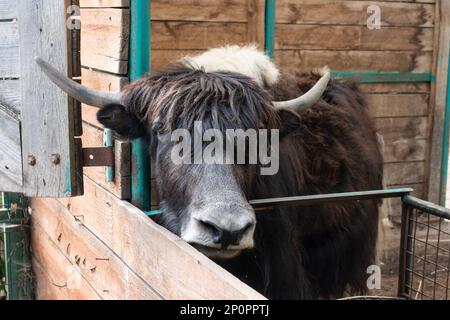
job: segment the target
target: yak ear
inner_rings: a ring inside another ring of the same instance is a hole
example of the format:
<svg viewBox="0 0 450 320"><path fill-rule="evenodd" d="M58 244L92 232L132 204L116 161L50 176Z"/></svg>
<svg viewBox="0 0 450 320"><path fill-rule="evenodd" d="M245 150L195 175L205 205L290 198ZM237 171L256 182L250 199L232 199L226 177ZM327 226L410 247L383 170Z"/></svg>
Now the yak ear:
<svg viewBox="0 0 450 320"><path fill-rule="evenodd" d="M126 110L125 106L118 104L110 104L101 108L97 113L97 119L103 126L116 132L121 136L131 139L142 137L145 133L145 129L135 115Z"/></svg>
<svg viewBox="0 0 450 320"><path fill-rule="evenodd" d="M300 127L302 119L300 115L296 112L290 109L279 109L278 112L281 124L280 127L280 138L282 138L288 135L292 132L296 130Z"/></svg>

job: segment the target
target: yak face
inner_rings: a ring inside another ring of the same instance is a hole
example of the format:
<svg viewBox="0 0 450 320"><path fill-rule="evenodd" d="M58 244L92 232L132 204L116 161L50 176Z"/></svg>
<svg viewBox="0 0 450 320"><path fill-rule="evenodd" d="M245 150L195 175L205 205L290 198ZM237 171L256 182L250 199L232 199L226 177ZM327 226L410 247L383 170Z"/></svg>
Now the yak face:
<svg viewBox="0 0 450 320"><path fill-rule="evenodd" d="M160 223L209 256L215 258L230 258L254 246L254 234L256 223L255 213L249 204L248 199L253 181L260 172L260 163L248 163L250 147L244 144L246 152L245 161L238 164L234 161L209 163L194 161L198 150L194 145L195 134L204 134L210 129L216 129L223 133L223 147L230 141L225 133L229 129L246 132L250 128L257 132L262 129L278 129L280 125L279 111L274 109L269 96L261 87L248 77L233 73L220 72L207 73L201 70L180 69L144 78L130 85L125 91L125 106L117 105L107 105L98 111L98 120L105 126L124 136L131 138L142 136L146 138L155 165L158 189L163 213L158 218ZM173 140L173 133L181 130L188 132L193 139L187 144L192 144L192 151L187 162L174 162L173 153L179 146L180 140ZM235 139L231 143L236 157L241 147ZM199 151L205 151L209 144L202 140ZM199 130L197 124L202 124Z"/></svg>

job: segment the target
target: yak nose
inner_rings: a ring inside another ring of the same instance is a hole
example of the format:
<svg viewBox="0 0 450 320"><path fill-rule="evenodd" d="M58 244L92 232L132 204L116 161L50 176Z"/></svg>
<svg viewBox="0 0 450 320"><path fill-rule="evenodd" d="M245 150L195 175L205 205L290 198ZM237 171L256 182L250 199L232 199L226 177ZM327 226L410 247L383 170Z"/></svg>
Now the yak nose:
<svg viewBox="0 0 450 320"><path fill-rule="evenodd" d="M249 231L253 224L252 222L248 222L238 229L232 230L222 227L210 221L202 220L204 221L200 221L203 226L209 231L212 237L214 243L221 244L224 249L231 245L238 245L245 234Z"/></svg>

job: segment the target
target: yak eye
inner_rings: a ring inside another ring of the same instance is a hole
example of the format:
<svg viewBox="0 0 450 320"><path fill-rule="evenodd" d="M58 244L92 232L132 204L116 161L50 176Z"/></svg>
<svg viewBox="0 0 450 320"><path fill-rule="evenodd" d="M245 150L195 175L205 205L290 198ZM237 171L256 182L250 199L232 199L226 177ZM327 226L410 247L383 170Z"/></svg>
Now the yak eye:
<svg viewBox="0 0 450 320"><path fill-rule="evenodd" d="M158 134L164 133L163 132L164 126L162 122L158 121L155 121L152 126L152 131Z"/></svg>

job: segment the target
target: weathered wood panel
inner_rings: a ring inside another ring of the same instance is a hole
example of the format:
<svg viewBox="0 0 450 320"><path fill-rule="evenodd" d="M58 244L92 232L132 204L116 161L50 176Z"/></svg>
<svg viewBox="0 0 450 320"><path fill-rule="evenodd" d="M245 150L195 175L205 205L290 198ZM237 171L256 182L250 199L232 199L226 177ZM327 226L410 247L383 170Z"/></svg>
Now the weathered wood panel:
<svg viewBox="0 0 450 320"><path fill-rule="evenodd" d="M221 2L214 0L179 0L175 1L171 0L152 0L151 4L152 20L175 21L205 21L228 22L247 22L248 17L247 4L247 0L229 0L225 2Z"/></svg>
<svg viewBox="0 0 450 320"><path fill-rule="evenodd" d="M424 182L425 176L425 162L421 161L417 162L408 162L390 163L386 163L384 169L384 181L386 185L398 185L415 184Z"/></svg>
<svg viewBox="0 0 450 320"><path fill-rule="evenodd" d="M410 139L424 139L428 138L428 124L427 117L400 117L396 118L375 118L375 125L379 133L382 135L385 140Z"/></svg>
<svg viewBox="0 0 450 320"><path fill-rule="evenodd" d="M412 72L430 72L432 63L432 52L426 52L372 51L355 51L351 50L345 51L341 51L305 50L276 50L274 55L275 61L283 70L302 71L307 71L325 66L329 66L334 71L366 71L370 70L387 71Z"/></svg>
<svg viewBox="0 0 450 320"><path fill-rule="evenodd" d="M80 0L80 7L87 7L85 8L93 7L91 8L98 7L129 7L130 1L131 0Z"/></svg>
<svg viewBox="0 0 450 320"><path fill-rule="evenodd" d="M248 19L247 42L252 43L258 44L259 49L263 50L265 45L265 12L266 0L247 0L247 21Z"/></svg>
<svg viewBox="0 0 450 320"><path fill-rule="evenodd" d="M433 142L430 147L429 166L427 174L429 178L429 182L427 190L428 199L432 202L438 203L443 200L444 194L441 195L441 172L444 135L444 122L447 99L447 95L450 94L447 90L448 86L448 74L450 67L449 63L450 55L450 1L439 1L436 5L436 14L439 20L439 28L436 39L436 48L434 66L433 70L436 75L436 80L432 90L432 105L430 121L433 125L431 131L431 138ZM448 189L448 186L443 187Z"/></svg>
<svg viewBox="0 0 450 320"><path fill-rule="evenodd" d="M254 299L264 298L177 237L152 221L142 212L127 202L121 201L105 190L99 187L89 178L85 178L85 196L81 197L60 200L70 211L74 216L82 216L82 221L86 228L96 235L132 269L164 298L169 299L190 299L194 298L203 299L237 299L241 298Z"/></svg>
<svg viewBox="0 0 450 320"><path fill-rule="evenodd" d="M92 287L82 276L80 272L71 263L58 249L55 243L53 243L47 234L32 221L31 238L33 261L33 269L36 273L38 286L37 291L37 298L43 299L76 300L96 300L100 299L100 295Z"/></svg>
<svg viewBox="0 0 450 320"><path fill-rule="evenodd" d="M384 157L385 163L396 162L419 161L426 161L426 153L427 139L396 139L394 140L385 140Z"/></svg>
<svg viewBox="0 0 450 320"><path fill-rule="evenodd" d="M17 21L0 21L0 78L18 78L20 74L19 59L19 26Z"/></svg>
<svg viewBox="0 0 450 320"><path fill-rule="evenodd" d="M102 299L130 299L137 300L161 298L158 294L103 243L84 226L81 221L76 221L67 209L55 199L34 199L31 205L33 212L33 231L42 234L43 240L52 243L58 250L80 274L95 290Z"/></svg>
<svg viewBox="0 0 450 320"><path fill-rule="evenodd" d="M151 61L151 65L153 71L164 68L174 63L179 59L185 56L190 55L195 55L204 51L202 50L152 50Z"/></svg>
<svg viewBox="0 0 450 320"><path fill-rule="evenodd" d="M20 99L21 101L20 94L21 96L20 89L20 80L0 80L0 104L7 106L13 109L16 113L20 113Z"/></svg>
<svg viewBox="0 0 450 320"><path fill-rule="evenodd" d="M413 94L422 93L430 93L430 83L372 83L368 84L364 83L359 85L365 93L372 94L404 94L415 93Z"/></svg>
<svg viewBox="0 0 450 320"><path fill-rule="evenodd" d="M367 8L370 4L374 4L380 7L382 13L381 26L413 26L432 27L434 24L434 5L430 4L416 3L404 3L373 1L369 3L365 1L340 1L314 0L279 0L277 3L276 22L281 23L312 24L353 25L366 25L368 17Z"/></svg>
<svg viewBox="0 0 450 320"><path fill-rule="evenodd" d="M276 28L275 43L275 49L313 49L324 50L328 49L333 50L373 50L375 51L394 50L433 51L433 28L391 27L386 27L379 29L371 30L364 26L311 25L277 24Z"/></svg>
<svg viewBox="0 0 450 320"><path fill-rule="evenodd" d="M6 20L13 19L17 18L17 1L15 0L0 0L0 20Z"/></svg>
<svg viewBox="0 0 450 320"><path fill-rule="evenodd" d="M164 22L154 21L152 24L152 49L159 50L182 50L197 49L202 50L210 48L217 47L229 44L238 44L243 45L248 42L248 27L247 23L241 23L231 22L223 23L201 22Z"/></svg>
<svg viewBox="0 0 450 320"><path fill-rule="evenodd" d="M69 98L40 71L34 59L37 55L49 62L60 71L71 76L71 43L66 24L66 15L67 1L53 0L19 0L20 37L21 91L22 150L23 156L24 194L28 196L75 196L81 191L78 187L82 187L78 180L81 176L78 171L76 157L76 141L74 137L74 129L73 100ZM59 155L59 163L52 163L52 155ZM30 157L34 157L35 165L27 163Z"/></svg>
<svg viewBox="0 0 450 320"><path fill-rule="evenodd" d="M429 94L370 94L368 97L369 109L373 117L400 117L423 116L428 115L429 99Z"/></svg>
<svg viewBox="0 0 450 320"><path fill-rule="evenodd" d="M127 72L128 65L129 27L129 9L81 9L82 26L81 31L81 57L82 65L88 67L125 75Z"/></svg>
<svg viewBox="0 0 450 320"><path fill-rule="evenodd" d="M0 191L20 192L23 184L22 173L22 160L21 141L20 122L17 115L0 105L0 186Z"/></svg>

